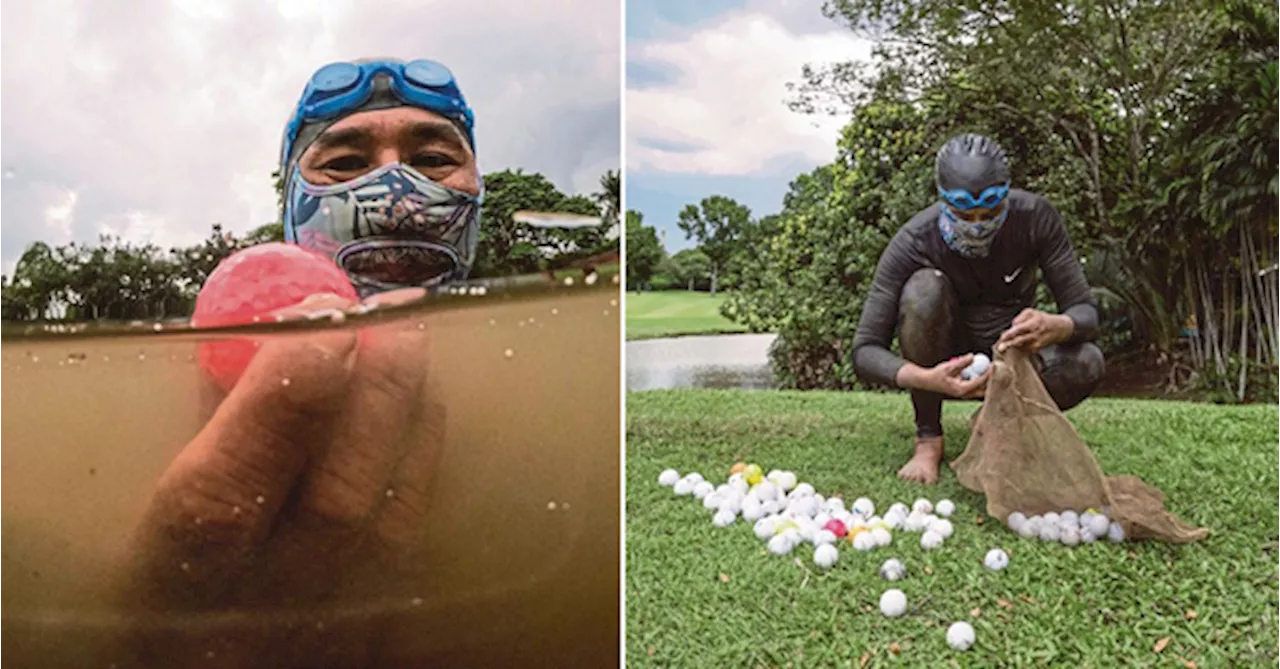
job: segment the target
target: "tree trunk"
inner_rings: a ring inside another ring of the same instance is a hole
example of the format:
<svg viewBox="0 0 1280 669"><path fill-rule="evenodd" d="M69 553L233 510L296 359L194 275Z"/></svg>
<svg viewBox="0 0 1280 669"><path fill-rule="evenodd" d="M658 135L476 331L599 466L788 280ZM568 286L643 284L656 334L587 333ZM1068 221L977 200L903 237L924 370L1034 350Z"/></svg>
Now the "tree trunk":
<svg viewBox="0 0 1280 669"><path fill-rule="evenodd" d="M716 295L718 279L718 268L713 267L711 273L711 279L710 294L713 298Z"/></svg>

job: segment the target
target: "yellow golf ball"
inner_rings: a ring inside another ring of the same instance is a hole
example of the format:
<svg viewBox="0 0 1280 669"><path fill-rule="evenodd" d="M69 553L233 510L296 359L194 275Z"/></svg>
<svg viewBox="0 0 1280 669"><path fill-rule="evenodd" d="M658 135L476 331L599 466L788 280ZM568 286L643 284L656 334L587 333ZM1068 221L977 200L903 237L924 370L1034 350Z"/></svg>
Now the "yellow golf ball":
<svg viewBox="0 0 1280 669"><path fill-rule="evenodd" d="M763 478L763 470L759 465L753 464L749 464L744 468L743 473L748 484L754 485L760 482Z"/></svg>

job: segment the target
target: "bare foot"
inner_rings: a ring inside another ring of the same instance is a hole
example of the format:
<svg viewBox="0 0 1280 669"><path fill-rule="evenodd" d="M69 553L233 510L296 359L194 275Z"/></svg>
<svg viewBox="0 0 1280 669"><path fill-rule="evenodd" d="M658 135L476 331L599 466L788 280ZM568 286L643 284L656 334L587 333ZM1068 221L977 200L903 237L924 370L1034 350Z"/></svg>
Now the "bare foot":
<svg viewBox="0 0 1280 669"><path fill-rule="evenodd" d="M937 482L938 469L944 453L943 437L918 437L915 442L915 453L909 462L899 470L898 475L901 479L919 482L925 484L933 484Z"/></svg>

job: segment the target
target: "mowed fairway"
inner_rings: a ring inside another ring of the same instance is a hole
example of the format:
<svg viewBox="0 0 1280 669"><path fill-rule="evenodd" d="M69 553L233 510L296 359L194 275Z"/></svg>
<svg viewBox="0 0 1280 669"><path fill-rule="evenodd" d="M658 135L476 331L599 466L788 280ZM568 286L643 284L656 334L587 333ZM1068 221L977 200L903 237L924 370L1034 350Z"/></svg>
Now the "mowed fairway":
<svg viewBox="0 0 1280 669"><path fill-rule="evenodd" d="M924 487L896 479L913 437L909 397L904 394L695 391L634 392L627 396L626 543L627 666L645 667L1276 667L1277 658L1277 407L1230 406L1127 399L1092 399L1067 414L1108 474L1135 474L1167 493L1167 508L1213 533L1192 545L1096 543L1073 548L1021 538L986 517L984 497L962 488L946 466L936 486ZM743 519L717 530L700 502L656 483L663 468L698 472L719 485L738 460L794 471L824 495L869 496L881 511L895 501L953 499L955 535L933 552L920 549L920 535L895 530L891 546L863 553L841 544L839 562L828 573L816 569L807 543L785 557L771 555ZM972 403L947 403L944 416L948 461L965 449ZM946 627L961 619L973 624L977 641L969 652L952 651L945 642ZM879 596L890 586L906 592L909 612L899 619L883 618L878 609ZM889 556L904 560L908 576L892 586L879 578L878 567ZM992 547L1005 547L1012 561L1001 573L985 570L982 557Z"/></svg>
<svg viewBox="0 0 1280 669"><path fill-rule="evenodd" d="M718 311L724 300L723 293L712 298L708 293L684 291L659 291L639 293L628 292L626 296L626 335L628 339L639 339L692 334L705 334L745 332L745 328L725 318Z"/></svg>

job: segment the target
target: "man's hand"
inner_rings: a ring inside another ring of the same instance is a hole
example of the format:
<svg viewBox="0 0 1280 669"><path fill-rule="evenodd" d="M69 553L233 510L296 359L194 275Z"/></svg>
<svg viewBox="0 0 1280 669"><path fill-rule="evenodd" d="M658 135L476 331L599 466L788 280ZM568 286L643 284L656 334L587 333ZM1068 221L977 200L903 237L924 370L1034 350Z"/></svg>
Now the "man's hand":
<svg viewBox="0 0 1280 669"><path fill-rule="evenodd" d="M331 329L309 333L276 335L264 343L244 375L196 437L182 449L163 476L137 531L133 547L128 603L151 613L158 626L139 638L144 655L175 667L190 660L237 667L261 661L273 664L279 651L302 653L307 662L320 661L313 643L332 649L367 641L367 623L343 624L328 615L342 594L373 598L377 586L390 586L418 545L442 428L439 415L429 416L423 393L426 364L425 332L402 321L355 331ZM334 305L333 299L315 299L281 312L289 318L313 314L316 309L360 309L417 299L422 290L380 295L364 305ZM205 629L204 621L220 621Z"/></svg>
<svg viewBox="0 0 1280 669"><path fill-rule="evenodd" d="M1045 347L1069 340L1074 331L1074 323L1069 316L1052 314L1029 308L1023 310L1012 322L1011 327L1002 333L995 346L997 354L1011 347L1021 347L1032 353L1036 352Z"/></svg>
<svg viewBox="0 0 1280 669"><path fill-rule="evenodd" d="M968 381L961 379L962 371L971 364L974 358L974 354L967 354L941 363L931 368L924 368L909 362L902 367L898 373L897 382L900 387L934 392L953 398L980 398L984 396L985 386L991 372L991 367L983 374Z"/></svg>

